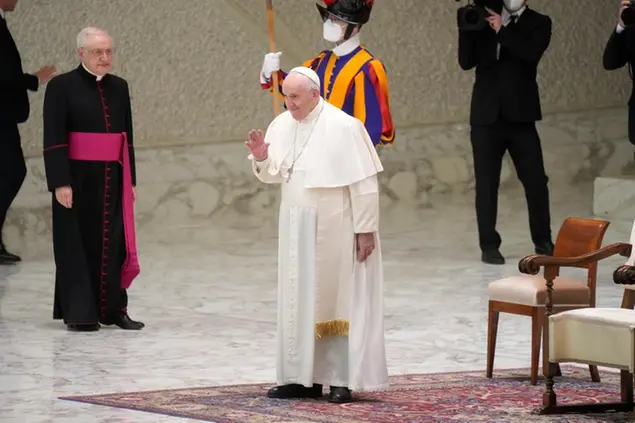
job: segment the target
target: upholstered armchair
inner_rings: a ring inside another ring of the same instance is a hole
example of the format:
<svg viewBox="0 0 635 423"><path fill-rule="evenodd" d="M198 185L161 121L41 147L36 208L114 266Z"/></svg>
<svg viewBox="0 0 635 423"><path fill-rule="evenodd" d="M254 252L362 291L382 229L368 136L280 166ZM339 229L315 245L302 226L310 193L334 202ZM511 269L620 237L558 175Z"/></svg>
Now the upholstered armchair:
<svg viewBox="0 0 635 423"><path fill-rule="evenodd" d="M552 313L581 308L595 307L596 299L596 283L598 260L620 253L624 250L614 246L608 250L604 249L600 250L605 233L610 223L604 220L569 217L562 223L555 242L554 257L532 255L521 260L521 272L526 273L498 280L489 284L488 289L489 302L488 319L487 360L486 377L492 378L494 361L499 314L504 313L528 316L532 318L531 349L531 384L535 385L537 381L541 343L541 339L547 340L543 331L545 320L545 307L547 299L547 291L551 292L551 307ZM549 263L550 272L556 272L551 281L551 288L546 284L544 276L537 274L538 270L533 273L522 270L534 270L526 265ZM586 281L559 276L560 267L582 268L587 270ZM599 382L600 380L596 365L590 365L591 380ZM547 360L546 349L543 345L543 374ZM554 372L559 375L559 367L555 367Z"/></svg>
<svg viewBox="0 0 635 423"><path fill-rule="evenodd" d="M607 411L620 411L629 412L633 411L635 404L633 400L633 387L635 368L635 311L627 308L592 308L572 310L552 315L553 281L557 275L558 264L540 257L528 258L521 263L522 270L535 275L540 267L544 268L544 276L548 287L546 313L548 324L545 329L548 342L548 358L550 364L547 368L543 405L539 410L540 414L586 413L595 413ZM558 405L552 364L565 362L588 363L620 370L620 380L621 402L612 403L571 404ZM613 274L614 283L630 286L635 285L635 267L628 265L622 265ZM632 252L631 244L620 244L606 246L599 252L603 257L616 253L627 256Z"/></svg>

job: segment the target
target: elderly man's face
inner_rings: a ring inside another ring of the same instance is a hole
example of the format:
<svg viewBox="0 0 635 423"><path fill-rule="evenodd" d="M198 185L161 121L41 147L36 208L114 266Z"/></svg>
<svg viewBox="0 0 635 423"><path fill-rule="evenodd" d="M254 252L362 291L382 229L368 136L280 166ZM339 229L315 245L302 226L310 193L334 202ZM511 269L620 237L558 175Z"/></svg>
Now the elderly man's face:
<svg viewBox="0 0 635 423"><path fill-rule="evenodd" d="M113 43L111 38L106 35L94 35L89 37L85 44L85 46L77 50L82 62L86 67L90 71L97 75L103 76L111 70L113 59Z"/></svg>
<svg viewBox="0 0 635 423"><path fill-rule="evenodd" d="M303 75L294 73L290 73L285 79L283 83L282 90L285 97L285 103L287 108L295 120L303 120L308 116L316 105L319 98L319 93L315 90L310 90L307 78Z"/></svg>

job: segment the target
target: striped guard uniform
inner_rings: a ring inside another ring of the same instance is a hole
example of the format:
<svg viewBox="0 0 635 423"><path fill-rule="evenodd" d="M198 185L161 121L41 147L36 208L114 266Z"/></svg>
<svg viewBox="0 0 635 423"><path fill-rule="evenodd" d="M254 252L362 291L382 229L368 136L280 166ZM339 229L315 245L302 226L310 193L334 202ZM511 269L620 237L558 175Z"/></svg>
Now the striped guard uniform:
<svg viewBox="0 0 635 423"><path fill-rule="evenodd" d="M323 51L316 57L303 63L303 66L313 69L318 75L321 81L322 97L331 104L339 108L363 122L377 150L383 146L392 145L395 135L395 130L390 110L389 91L386 73L384 65L362 46L358 45L352 52L338 57L332 50ZM278 70L278 78L279 82L278 93L284 99L281 87L287 73ZM262 88L273 92L271 80L261 84Z"/></svg>

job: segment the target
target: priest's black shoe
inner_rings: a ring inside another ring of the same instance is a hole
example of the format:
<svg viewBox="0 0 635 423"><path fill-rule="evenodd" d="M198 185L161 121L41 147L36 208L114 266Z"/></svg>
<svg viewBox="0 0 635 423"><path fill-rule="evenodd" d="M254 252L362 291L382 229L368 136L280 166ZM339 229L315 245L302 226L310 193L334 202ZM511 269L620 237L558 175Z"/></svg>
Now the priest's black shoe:
<svg viewBox="0 0 635 423"><path fill-rule="evenodd" d="M498 249L492 249L490 250L484 250L482 253L482 261L489 264L500 265L506 264L504 258Z"/></svg>
<svg viewBox="0 0 635 423"><path fill-rule="evenodd" d="M21 261L21 257L7 251L4 245L0 245L0 264L13 264Z"/></svg>
<svg viewBox="0 0 635 423"><path fill-rule="evenodd" d="M542 255L553 256L554 248L554 244L550 241L547 242L539 243L535 245L535 250L536 254Z"/></svg>
<svg viewBox="0 0 635 423"><path fill-rule="evenodd" d="M282 385L271 388L267 393L268 398L288 399L297 398L318 398L322 396L322 385L316 384L309 388L299 384L289 384L287 385Z"/></svg>
<svg viewBox="0 0 635 423"><path fill-rule="evenodd" d="M331 387L330 392L328 398L328 402L333 403L347 403L352 402L352 393L348 388L344 387Z"/></svg>
<svg viewBox="0 0 635 423"><path fill-rule="evenodd" d="M89 324L78 324L71 323L67 324L67 326L68 331L83 332L91 332L98 331L101 327L99 323Z"/></svg>
<svg viewBox="0 0 635 423"><path fill-rule="evenodd" d="M117 313L111 318L102 320L101 323L105 325L115 325L125 330L140 330L145 327L144 323L132 320L126 313Z"/></svg>

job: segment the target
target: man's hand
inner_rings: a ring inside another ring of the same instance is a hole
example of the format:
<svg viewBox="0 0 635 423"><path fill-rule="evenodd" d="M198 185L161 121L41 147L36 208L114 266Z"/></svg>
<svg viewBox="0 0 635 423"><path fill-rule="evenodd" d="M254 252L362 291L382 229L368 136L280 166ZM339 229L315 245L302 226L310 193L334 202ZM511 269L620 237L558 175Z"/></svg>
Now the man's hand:
<svg viewBox="0 0 635 423"><path fill-rule="evenodd" d="M249 132L249 141L246 141L245 144L252 154L256 161L261 161L265 160L268 156L268 152L269 144L264 142L264 133L260 130L253 130Z"/></svg>
<svg viewBox="0 0 635 423"><path fill-rule="evenodd" d="M63 206L67 208L72 208L72 188L69 186L62 186L64 187L59 187L55 189L55 196L58 202Z"/></svg>
<svg viewBox="0 0 635 423"><path fill-rule="evenodd" d="M618 25L622 27L625 27L621 17L622 16L622 12L629 6L630 2L630 0L622 0L618 14Z"/></svg>
<svg viewBox="0 0 635 423"><path fill-rule="evenodd" d="M358 261L363 262L370 256L375 249L375 233L361 233L356 235L356 248Z"/></svg>
<svg viewBox="0 0 635 423"><path fill-rule="evenodd" d="M46 84L55 75L56 71L56 70L55 66L44 66L38 71L34 74L38 79L40 84Z"/></svg>
<svg viewBox="0 0 635 423"><path fill-rule="evenodd" d="M486 10L490 13L490 16L486 17L486 19L488 22L491 28L497 33L498 33L502 26L502 17L491 9L487 7L486 6Z"/></svg>

